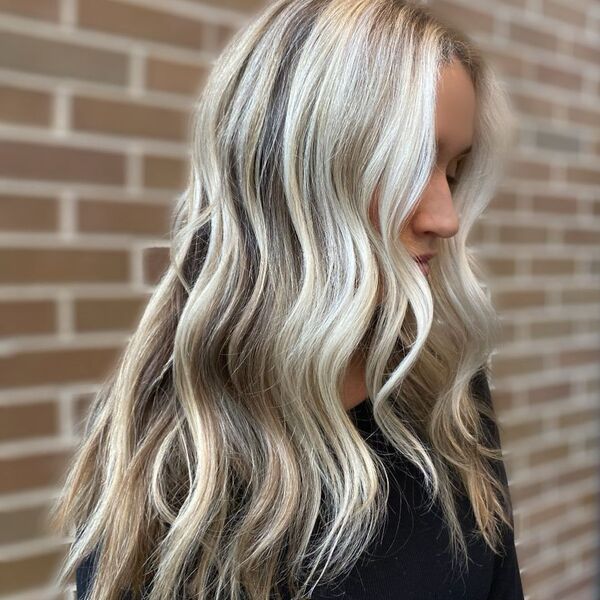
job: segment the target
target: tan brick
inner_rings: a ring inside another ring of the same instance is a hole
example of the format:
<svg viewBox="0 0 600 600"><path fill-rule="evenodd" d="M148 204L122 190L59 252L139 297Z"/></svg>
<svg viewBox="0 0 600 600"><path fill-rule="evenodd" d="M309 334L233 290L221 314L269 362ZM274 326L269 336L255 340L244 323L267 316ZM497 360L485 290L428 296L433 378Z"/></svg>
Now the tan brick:
<svg viewBox="0 0 600 600"><path fill-rule="evenodd" d="M511 40L537 48L541 48L552 51L558 51L558 38L555 34L539 29L533 24L527 24L520 22L509 22L509 36Z"/></svg>
<svg viewBox="0 0 600 600"><path fill-rule="evenodd" d="M528 308L546 305L546 300L544 291L540 290L514 290L495 294L495 304L500 309L513 309Z"/></svg>
<svg viewBox="0 0 600 600"><path fill-rule="evenodd" d="M0 175L4 177L106 184L125 184L125 159L123 155L115 153L65 146L22 142L0 141Z"/></svg>
<svg viewBox="0 0 600 600"><path fill-rule="evenodd" d="M562 292L562 300L564 304L596 304L600 303L600 289L588 287L589 288L571 287L572 288L566 289Z"/></svg>
<svg viewBox="0 0 600 600"><path fill-rule="evenodd" d="M129 330L133 328L139 320L142 310L147 302L147 298L119 298L97 299L80 299L75 302L75 327L77 331Z"/></svg>
<svg viewBox="0 0 600 600"><path fill-rule="evenodd" d="M583 83L583 79L582 75L576 72L555 66L550 66L546 64L537 64L534 70L535 79L545 85L550 85L576 91L581 89Z"/></svg>
<svg viewBox="0 0 600 600"><path fill-rule="evenodd" d="M523 159L521 160L514 160L510 162L507 168L507 175L517 178L528 180L534 180L546 183L551 178L551 170L550 165L542 163L533 162Z"/></svg>
<svg viewBox="0 0 600 600"><path fill-rule="evenodd" d="M526 226L518 226L513 224L513 225L508 226L503 225L498 228L500 241L508 243L523 243L527 244L536 243L543 243L547 241L548 237L548 233L547 229L542 227Z"/></svg>
<svg viewBox="0 0 600 600"><path fill-rule="evenodd" d="M538 415L531 418L515 424L503 428L503 432L502 441L508 446L517 442L521 442L525 439L535 439L543 430L543 423L539 415Z"/></svg>
<svg viewBox="0 0 600 600"><path fill-rule="evenodd" d="M596 65L600 63L600 49L597 44L593 45L586 44L584 40L573 39L571 42L571 51L572 55L582 60L588 61Z"/></svg>
<svg viewBox="0 0 600 600"><path fill-rule="evenodd" d="M567 414L560 415L558 419L558 424L560 428L567 427L572 427L578 425L590 423L596 421L600 416L599 410L595 407L585 409L575 410Z"/></svg>
<svg viewBox="0 0 600 600"><path fill-rule="evenodd" d="M543 369L543 361L541 356L536 355L530 356L501 356L494 360L494 374L499 377L525 374L539 372Z"/></svg>
<svg viewBox="0 0 600 600"><path fill-rule="evenodd" d="M128 60L123 54L112 51L89 48L81 45L38 38L32 36L3 31L0 37L0 67L20 71L64 78L70 78L88 81L115 84L126 84L128 77Z"/></svg>
<svg viewBox="0 0 600 600"><path fill-rule="evenodd" d="M26 404L0 406L0 441L4 441L25 438L32 438L42 436L50 436L57 435L59 431L58 424L58 408L55 401L46 401Z"/></svg>
<svg viewBox="0 0 600 600"><path fill-rule="evenodd" d="M532 468L546 464L550 464L554 462L568 457L570 450L568 441L563 441L532 451L529 456L529 466Z"/></svg>
<svg viewBox="0 0 600 600"><path fill-rule="evenodd" d="M503 77L522 78L526 76L527 62L523 57L496 49L490 49L488 52L489 59Z"/></svg>
<svg viewBox="0 0 600 600"><path fill-rule="evenodd" d="M18 352L5 356L0 357L0 375L4 387L17 387L37 385L64 384L68 383L97 381L103 379L111 368L115 366L116 358L121 349L115 348L84 348L74 349L22 352Z"/></svg>
<svg viewBox="0 0 600 600"><path fill-rule="evenodd" d="M13 284L20 283L45 283L124 282L130 279L129 252L122 250L97 250L77 248L5 248L0 250L0 282Z"/></svg>
<svg viewBox="0 0 600 600"><path fill-rule="evenodd" d="M25 301L21 300L19 301L6 301L0 302L0 336L12 336L38 334L48 334L56 331L56 306L54 302L50 300L39 300Z"/></svg>
<svg viewBox="0 0 600 600"><path fill-rule="evenodd" d="M569 258L545 258L541 259L531 259L531 273L535 275L573 275L576 271L576 260Z"/></svg>
<svg viewBox="0 0 600 600"><path fill-rule="evenodd" d="M566 171L566 178L567 182L574 183L592 184L596 185L600 184L600 170L598 169L571 166L567 166Z"/></svg>
<svg viewBox="0 0 600 600"><path fill-rule="evenodd" d="M511 96L514 105L520 112L530 116L538 117L552 117L557 109L557 103L548 98L543 98L524 93L520 93L517 91L512 91Z"/></svg>
<svg viewBox="0 0 600 600"><path fill-rule="evenodd" d="M564 243L578 245L589 245L596 246L600 241L600 230L596 229L587 229L581 228L577 229L569 228L565 228L563 235Z"/></svg>
<svg viewBox="0 0 600 600"><path fill-rule="evenodd" d="M0 561L0 594L13 594L26 589L47 586L52 580L64 559L66 552L66 546L64 551L58 550L47 552L27 558L15 559L11 559L4 561Z"/></svg>
<svg viewBox="0 0 600 600"><path fill-rule="evenodd" d="M537 508L530 514L526 515L525 520L525 528L535 528L543 525L547 527L549 523L561 518L565 518L569 511L569 504L566 502L556 502L541 508Z"/></svg>
<svg viewBox="0 0 600 600"><path fill-rule="evenodd" d="M245 12L255 12L264 7L265 5L265 0L193 0L199 3L215 5L220 8L228 8Z"/></svg>
<svg viewBox="0 0 600 600"><path fill-rule="evenodd" d="M60 14L58 0L0 0L0 11L6 13L14 14L20 16L30 18L58 22Z"/></svg>
<svg viewBox="0 0 600 600"><path fill-rule="evenodd" d="M600 348L591 348L589 349L578 349L561 351L558 356L560 366L566 367L571 366L592 365L596 365L600 363Z"/></svg>
<svg viewBox="0 0 600 600"><path fill-rule="evenodd" d="M0 103L0 120L11 123L43 126L47 126L51 123L52 103L52 99L49 93L42 92L0 84L0 96L3 100Z"/></svg>
<svg viewBox="0 0 600 600"><path fill-rule="evenodd" d="M58 227L58 203L56 199L51 197L15 196L0 194L0 230L9 231L55 231Z"/></svg>
<svg viewBox="0 0 600 600"><path fill-rule="evenodd" d="M199 50L210 50L207 44L207 25L203 22L172 14L167 11L131 5L111 0L80 0L78 11L78 24L84 28L107 32L136 39L142 39L191 48Z"/></svg>
<svg viewBox="0 0 600 600"><path fill-rule="evenodd" d="M556 1L557 0L542 0L542 14L554 18L562 24L567 24L577 27L584 28L586 23L586 15L585 10L575 5L571 5Z"/></svg>
<svg viewBox="0 0 600 600"><path fill-rule="evenodd" d="M496 192L489 205L489 210L493 210L512 211L517 210L518 204L518 198L517 194L509 190L500 190Z"/></svg>
<svg viewBox="0 0 600 600"><path fill-rule="evenodd" d="M473 6L460 5L449 0L435 0L430 4L434 13L446 22L465 30L486 32L491 33L493 30L494 16L489 12L478 9Z"/></svg>
<svg viewBox="0 0 600 600"><path fill-rule="evenodd" d="M137 202L86 200L81 200L78 205L78 229L85 232L122 234L152 236L166 236L169 230L171 207L164 205L160 205Z"/></svg>
<svg viewBox="0 0 600 600"><path fill-rule="evenodd" d="M533 339L541 339L549 337L554 337L564 335L568 335L572 333L574 327L572 321L563 320L561 321L548 319L550 320L539 321L531 323L530 326L531 335Z"/></svg>
<svg viewBox="0 0 600 600"><path fill-rule="evenodd" d="M536 214L543 212L551 214L573 214L578 210L577 199L575 196L554 195L555 196L543 194L545 195L534 195L532 199L532 211Z"/></svg>
<svg viewBox="0 0 600 600"><path fill-rule="evenodd" d="M144 138L155 138L176 141L185 141L187 133L188 116L185 112L164 108L150 106L130 101L112 101L81 97L73 97L72 127L79 130Z"/></svg>
<svg viewBox="0 0 600 600"><path fill-rule="evenodd" d="M569 121L585 126L597 127L600 122L600 111L589 108L585 108L574 106L569 106L567 109L567 117Z"/></svg>
<svg viewBox="0 0 600 600"><path fill-rule="evenodd" d="M47 504L42 504L38 506L17 508L12 510L0 510L0 544L6 544L25 541L29 541L48 535L47 519L50 506Z"/></svg>
<svg viewBox="0 0 600 600"><path fill-rule="evenodd" d="M182 190L186 184L189 168L189 161L181 159L175 158L155 156L144 156L143 161L144 187L165 189Z"/></svg>
<svg viewBox="0 0 600 600"><path fill-rule="evenodd" d="M568 400L573 393L572 384L568 382L558 383L546 384L530 388L526 391L527 399L527 403L532 406L542 405L557 400Z"/></svg>
<svg viewBox="0 0 600 600"><path fill-rule="evenodd" d="M489 274L496 277L511 276L515 274L516 268L515 260L511 258L490 258L485 261L485 263Z"/></svg>
<svg viewBox="0 0 600 600"><path fill-rule="evenodd" d="M174 62L156 57L150 57L146 64L146 85L148 89L194 96L198 96L208 74L209 68L200 65L198 66Z"/></svg>
<svg viewBox="0 0 600 600"><path fill-rule="evenodd" d="M169 263L169 249L162 247L156 247L154 248L148 248L144 250L143 261L144 282L147 284L156 284L163 274Z"/></svg>

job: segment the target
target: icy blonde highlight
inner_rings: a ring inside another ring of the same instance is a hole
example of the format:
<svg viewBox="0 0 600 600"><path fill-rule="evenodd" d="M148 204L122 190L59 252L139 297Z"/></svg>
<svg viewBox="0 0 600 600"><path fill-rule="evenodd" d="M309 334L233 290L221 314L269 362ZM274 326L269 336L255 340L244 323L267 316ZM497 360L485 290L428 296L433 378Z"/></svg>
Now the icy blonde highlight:
<svg viewBox="0 0 600 600"><path fill-rule="evenodd" d="M502 528L514 526L507 487L493 464L502 458L492 432L497 432L485 367L498 339L499 320L478 277L479 265L466 243L469 231L490 200L500 176L513 131L507 97L492 70L465 35L448 26L422 5L391 0L279 0L236 36L216 62L195 108L190 179L173 212L170 261L115 369L96 396L83 437L55 511L55 523L78 532L62 570L65 579L93 549L101 549L89 600L117 600L128 589L138 596L151 581L150 600L180 597L265 600L285 589L294 600L348 572L382 526L389 483L382 461L362 438L342 404L342 386L348 364L357 351L365 352L369 398L376 422L395 449L420 470L431 504L440 503L457 568L468 568L467 544L456 513L456 491L468 494L479 531L494 552L501 552ZM415 208L436 163L435 120L436 87L442 68L456 57L469 69L477 94L478 116L475 140L454 195L461 225L456 237L442 240L428 282L399 240L399 232ZM369 219L369 207L376 189L379 199L379 230Z"/></svg>

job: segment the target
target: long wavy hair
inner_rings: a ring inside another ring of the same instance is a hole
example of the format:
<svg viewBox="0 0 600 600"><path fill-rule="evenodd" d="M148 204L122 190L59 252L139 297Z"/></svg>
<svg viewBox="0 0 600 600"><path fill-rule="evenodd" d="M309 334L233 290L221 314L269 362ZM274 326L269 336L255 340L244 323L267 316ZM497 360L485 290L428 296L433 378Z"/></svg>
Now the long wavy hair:
<svg viewBox="0 0 600 600"><path fill-rule="evenodd" d="M341 401L344 377L353 355L364 352L368 393L374 418L391 445L420 471L431 503L441 507L457 568L468 566L466 538L457 516L456 494L468 495L480 535L496 554L502 551L502 527L513 527L509 494L494 465L503 456L486 431L497 422L488 396L475 394L471 383L478 374L486 377L501 328L475 254L466 244L470 229L489 203L504 170L514 126L508 95L472 41L422 5L398 0L277 0L236 35L216 61L194 108L189 178L171 214L170 260L117 364L95 395L82 438L51 516L55 525L76 535L61 571L65 581L89 552L101 548L89 600L117 600L127 588L138 596L151 579L151 600L178 598L265 600L284 586L295 599L347 572L376 535L384 519L389 482L381 459L361 436ZM410 218L436 166L435 114L437 85L442 68L456 58L467 68L476 91L477 109L474 148L461 163L453 197L461 225L456 236L440 240L428 279L400 241L399 233ZM378 189L379 228L369 218L369 204Z"/></svg>

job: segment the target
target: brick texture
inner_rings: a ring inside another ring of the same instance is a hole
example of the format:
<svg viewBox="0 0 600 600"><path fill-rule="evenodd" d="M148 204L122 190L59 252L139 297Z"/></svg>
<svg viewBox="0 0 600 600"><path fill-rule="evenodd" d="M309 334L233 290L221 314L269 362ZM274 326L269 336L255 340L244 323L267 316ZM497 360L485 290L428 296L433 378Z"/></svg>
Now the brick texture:
<svg viewBox="0 0 600 600"><path fill-rule="evenodd" d="M0 357L0 598L72 599L73 588L55 591L49 584L65 551L65 540L57 540L45 525L47 510L59 490L73 450L83 432L94 392L110 371L168 263L168 223L175 197L188 179L188 116L213 61L241 24L265 4L254 0L181 0L175 3L147 0L0 0L0 341L6 343ZM503 317L502 344L494 358L492 392L499 419L515 513L517 546L527 600L581 600L595 597L598 579L598 529L600 349L599 297L600 185L600 56L598 7L592 0L428 0L443 18L467 31L478 42L507 85L519 120L519 144L500 188L472 235L488 274L494 300Z"/></svg>

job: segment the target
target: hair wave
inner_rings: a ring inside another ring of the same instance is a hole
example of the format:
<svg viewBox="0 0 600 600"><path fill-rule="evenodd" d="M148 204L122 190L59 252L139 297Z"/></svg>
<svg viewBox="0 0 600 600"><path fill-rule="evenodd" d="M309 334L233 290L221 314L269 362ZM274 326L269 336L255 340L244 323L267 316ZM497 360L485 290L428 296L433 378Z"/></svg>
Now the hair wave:
<svg viewBox="0 0 600 600"><path fill-rule="evenodd" d="M341 402L344 374L354 353L365 352L369 398L375 419L390 442L421 471L430 499L441 506L457 565L466 566L466 545L454 504L457 490L469 495L479 531L494 552L500 552L503 526L513 526L508 488L495 467L502 453L487 432L497 427L487 385L487 364L498 338L499 320L486 290L475 253L466 245L469 231L490 200L501 175L512 132L507 94L473 42L420 4L391 0L278 0L236 35L218 58L194 108L190 176L172 214L170 260L115 368L95 397L81 441L53 516L54 522L77 533L62 571L65 580L87 554L101 547L90 600L115 600L128 588L138 595L152 578L150 600L184 597L263 600L284 586L294 599L348 571L383 523L389 482L380 457L364 442ZM477 123L472 153L461 163L460 178L453 194L461 225L456 236L441 240L428 280L398 239L436 165L435 117L436 89L441 69L456 57L468 69L477 93ZM369 220L369 204L377 188L379 196L379 231Z"/></svg>

